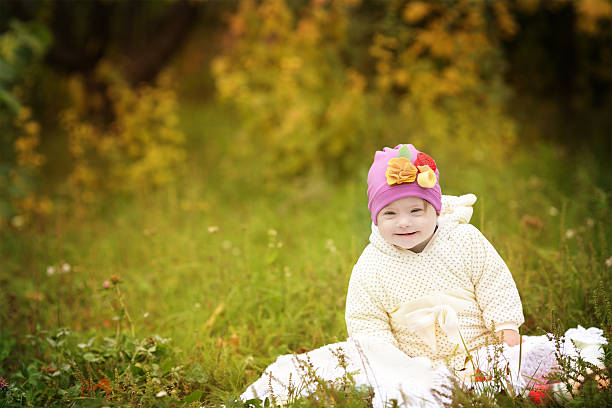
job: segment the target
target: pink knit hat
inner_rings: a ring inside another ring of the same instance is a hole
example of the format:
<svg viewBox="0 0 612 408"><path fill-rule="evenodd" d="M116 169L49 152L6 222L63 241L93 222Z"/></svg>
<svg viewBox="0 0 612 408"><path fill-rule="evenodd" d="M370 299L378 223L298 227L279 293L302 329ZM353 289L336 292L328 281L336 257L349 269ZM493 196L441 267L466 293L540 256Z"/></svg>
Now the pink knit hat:
<svg viewBox="0 0 612 408"><path fill-rule="evenodd" d="M439 182L439 172L434 160L426 154L419 151L411 144L397 146L393 149L386 147L382 150L375 153L374 161L369 171L367 180L368 186L367 192L369 201L368 206L373 221L377 226L377 215L385 206L398 199L411 196L421 198L429 202L439 215L441 208L441 190Z"/></svg>

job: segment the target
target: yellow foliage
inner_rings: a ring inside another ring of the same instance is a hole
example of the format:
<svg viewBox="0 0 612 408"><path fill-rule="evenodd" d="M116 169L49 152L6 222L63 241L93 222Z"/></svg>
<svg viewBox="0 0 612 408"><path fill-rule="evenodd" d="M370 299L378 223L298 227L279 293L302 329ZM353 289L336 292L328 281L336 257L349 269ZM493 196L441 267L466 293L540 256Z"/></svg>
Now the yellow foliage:
<svg viewBox="0 0 612 408"><path fill-rule="evenodd" d="M100 192L145 190L169 183L175 179L177 167L185 159L184 136L179 127L176 95L172 88L172 79L169 74L162 74L154 86L147 85L135 90L126 83L110 64L101 63L97 69L96 78L107 86L107 96L111 102L113 122L105 125L97 124L88 117L88 102L84 82L79 76L72 77L67 84L73 98L73 106L62 113L62 125L68 135L69 148L74 160L74 166L68 181L73 194L83 203L92 203Z"/></svg>
<svg viewBox="0 0 612 408"><path fill-rule="evenodd" d="M500 54L498 41L486 23L487 7L492 6L500 35L508 36L516 33L517 26L508 7L508 3L503 1L490 3L461 0L452 3L436 0L421 4L417 2L409 2L400 14L406 24L391 26L375 37L370 52L376 63L376 73L375 82L378 93L391 100L397 100L398 113L403 116L405 126L403 130L415 144L431 146L442 143L452 143L454 151L475 159L490 157L501 159L511 148L516 138L514 122L502 111L508 90L503 82L503 60ZM485 156L477 151L487 151Z"/></svg>
<svg viewBox="0 0 612 408"><path fill-rule="evenodd" d="M609 23L612 18L612 1L608 0L578 0L576 6L578 16L577 27L588 34L594 35L598 34L601 26L600 24L607 21Z"/></svg>
<svg viewBox="0 0 612 408"><path fill-rule="evenodd" d="M500 1L493 2L494 9L497 23L503 35L508 36L512 36L516 34L518 30L518 27L508 8L508 4L504 2Z"/></svg>
<svg viewBox="0 0 612 408"><path fill-rule="evenodd" d="M360 147L363 142L357 134L367 129L367 125L362 126L367 119L366 80L360 73L345 66L340 57L339 46L346 40L347 8L356 5L356 1L314 1L294 15L283 0L273 0L260 3L249 1L241 2L237 12L230 20L230 30L234 42L232 47L212 62L212 70L220 98L235 105L245 117L246 125L234 153L239 153L262 164L262 170L269 180L310 171L326 163L335 163L330 167L339 168L345 166L349 151Z"/></svg>
<svg viewBox="0 0 612 408"><path fill-rule="evenodd" d="M40 167L45 161L43 156L36 150L40 142L40 125L35 121L31 119L31 111L28 107L20 109L15 120L15 125L18 132L18 136L14 142L14 150L16 154L16 160L19 167L32 169Z"/></svg>
<svg viewBox="0 0 612 408"><path fill-rule="evenodd" d="M408 3L403 13L403 17L405 21L412 24L417 23L429 14L431 10L431 5L426 2L421 1L417 1Z"/></svg>

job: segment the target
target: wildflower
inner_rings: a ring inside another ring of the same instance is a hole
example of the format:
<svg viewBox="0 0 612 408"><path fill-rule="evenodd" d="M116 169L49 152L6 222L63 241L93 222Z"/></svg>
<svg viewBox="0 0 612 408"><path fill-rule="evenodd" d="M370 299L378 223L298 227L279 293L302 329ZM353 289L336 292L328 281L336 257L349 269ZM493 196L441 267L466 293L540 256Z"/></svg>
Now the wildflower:
<svg viewBox="0 0 612 408"><path fill-rule="evenodd" d="M43 373L50 374L52 375L53 374L56 372L57 372L57 368L53 366L43 366L40 368Z"/></svg>
<svg viewBox="0 0 612 408"><path fill-rule="evenodd" d="M194 308L200 308L201 306L201 304L197 302L194 304Z"/></svg>
<svg viewBox="0 0 612 408"><path fill-rule="evenodd" d="M565 234L567 239L570 239L574 237L575 235L575 230L571 229L568 229Z"/></svg>
<svg viewBox="0 0 612 408"><path fill-rule="evenodd" d="M544 225L543 221L538 217L529 215L524 215L521 220L522 224L528 227L538 230L540 230Z"/></svg>
<svg viewBox="0 0 612 408"><path fill-rule="evenodd" d="M104 289L109 289L111 286L111 282L109 281L104 281L103 284Z"/></svg>
<svg viewBox="0 0 612 408"><path fill-rule="evenodd" d="M145 228L143 231L143 235L148 237L149 236L155 235L157 232L157 228L153 228L155 227L151 228Z"/></svg>
<svg viewBox="0 0 612 408"><path fill-rule="evenodd" d="M156 394L157 399L158 398L162 398L168 395L166 391L164 390L161 391Z"/></svg>
<svg viewBox="0 0 612 408"><path fill-rule="evenodd" d="M326 247L330 252L334 253L338 250L337 249L335 245L333 240L332 239L328 239L326 243Z"/></svg>
<svg viewBox="0 0 612 408"><path fill-rule="evenodd" d="M539 384L535 386L534 385L533 389L529 392L529 397L534 403L539 405L544 404L544 402L547 396L546 392L548 387L544 384Z"/></svg>
<svg viewBox="0 0 612 408"><path fill-rule="evenodd" d="M490 381L492 380L492 376L490 374L488 378L483 374L485 373L481 373L479 369L476 369L476 373L474 377L474 381L477 382L481 382Z"/></svg>
<svg viewBox="0 0 612 408"><path fill-rule="evenodd" d="M66 273L70 272L72 266L67 263L63 263L61 267L61 271L62 273Z"/></svg>
<svg viewBox="0 0 612 408"><path fill-rule="evenodd" d="M610 258L606 259L605 264L607 267L611 267L612 265L612 257L608 257Z"/></svg>
<svg viewBox="0 0 612 408"><path fill-rule="evenodd" d="M228 339L227 343L231 344L235 347L238 347L239 345L239 338L237 334L236 333L232 333L229 340Z"/></svg>
<svg viewBox="0 0 612 408"><path fill-rule="evenodd" d="M143 315L143 318L148 318L149 316L149 312L145 312Z"/></svg>
<svg viewBox="0 0 612 408"><path fill-rule="evenodd" d="M25 224L25 217L21 215L15 215L11 220L11 222L12 226L18 229L22 228Z"/></svg>
<svg viewBox="0 0 612 408"><path fill-rule="evenodd" d="M529 187L534 188L535 188L539 187L541 183L541 179L536 176L531 176L527 181Z"/></svg>
<svg viewBox="0 0 612 408"><path fill-rule="evenodd" d="M54 266L48 266L46 270L47 275L50 276L54 275L56 271L56 270Z"/></svg>
<svg viewBox="0 0 612 408"><path fill-rule="evenodd" d="M98 389L105 393L108 397L112 392L112 388L109 381L105 378L101 378L97 383L95 383L91 389L94 394ZM85 396L89 389L90 385L89 381L86 381L81 388L81 396Z"/></svg>
<svg viewBox="0 0 612 408"><path fill-rule="evenodd" d="M112 284L118 284L120 281L119 277L115 274L113 274L109 279Z"/></svg>
<svg viewBox="0 0 612 408"><path fill-rule="evenodd" d="M4 377L0 377L0 389L8 387L8 383L6 379Z"/></svg>
<svg viewBox="0 0 612 408"><path fill-rule="evenodd" d="M39 292L27 292L26 294L26 298L33 301L40 302L44 300L45 298L44 294Z"/></svg>
<svg viewBox="0 0 612 408"><path fill-rule="evenodd" d="M211 226L209 226L207 230L208 230L209 233L214 233L219 231L219 227L215 225Z"/></svg>
<svg viewBox="0 0 612 408"><path fill-rule="evenodd" d="M553 206L552 205L549 209L549 215L552 216L557 216L559 212L557 208Z"/></svg>
<svg viewBox="0 0 612 408"><path fill-rule="evenodd" d="M275 229L269 229L268 232L267 232L269 236L277 236L278 233L277 232Z"/></svg>

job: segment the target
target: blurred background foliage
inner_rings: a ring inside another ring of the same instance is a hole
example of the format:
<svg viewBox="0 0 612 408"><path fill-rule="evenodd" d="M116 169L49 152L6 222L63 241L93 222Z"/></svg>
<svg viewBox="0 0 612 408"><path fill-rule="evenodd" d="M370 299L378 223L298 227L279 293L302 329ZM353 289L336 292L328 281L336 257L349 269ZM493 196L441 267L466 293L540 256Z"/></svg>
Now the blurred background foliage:
<svg viewBox="0 0 612 408"><path fill-rule="evenodd" d="M408 140L430 152L441 144L452 144L452 149L438 149L440 159L503 164L517 146L546 140L570 152L586 151L601 168L596 183L609 187L612 96L612 3L608 0L401 1L247 0L230 2L85 2L55 1L3 2L0 6L0 121L2 126L0 176L0 217L3 225L16 227L40 220L53 211L91 210L109 194L152 191L181 177L181 165L189 151L180 122L180 105L218 105L235 118L235 128L224 142L198 138L207 151L218 149L225 159L214 162L229 183L245 178L236 163L249 163L249 179L271 191L288 177L320 177L339 181L349 170L366 162L374 149Z"/></svg>
<svg viewBox="0 0 612 408"><path fill-rule="evenodd" d="M202 389L205 400L218 402L244 388L279 354L309 349L346 338L343 309L350 270L367 240L370 226L365 194L365 177L375 149L408 142L433 155L442 170L442 190L448 194L475 193L479 198L472 221L495 244L516 278L526 317L523 334L551 332L558 316L564 329L580 324L603 327L609 339L612 326L611 298L610 203L612 176L612 0L397 0L85 1L0 1L0 361L0 375L32 392L22 400L34 407L78 401L96 379L114 383L114 401L149 407L159 403L150 374L164 386L179 388L177 399ZM144 356L151 372L103 356L104 352L146 344L155 332L171 338L187 355ZM75 331L70 356L75 372L63 369L66 349L42 347L65 331L64 325ZM126 329L129 320L130 334L144 337L107 350L99 344L109 331ZM87 379L78 371L97 363Z"/></svg>

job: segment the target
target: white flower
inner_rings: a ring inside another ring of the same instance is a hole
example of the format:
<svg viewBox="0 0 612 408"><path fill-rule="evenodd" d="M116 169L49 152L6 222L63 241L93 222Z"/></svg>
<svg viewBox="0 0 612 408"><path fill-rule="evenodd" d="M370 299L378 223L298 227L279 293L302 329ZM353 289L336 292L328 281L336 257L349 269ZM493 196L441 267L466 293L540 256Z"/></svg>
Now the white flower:
<svg viewBox="0 0 612 408"><path fill-rule="evenodd" d="M145 312L143 315L143 318L148 318L149 316L149 312Z"/></svg>
<svg viewBox="0 0 612 408"><path fill-rule="evenodd" d="M200 308L201 306L201 304L197 302L194 304L194 308Z"/></svg>
<svg viewBox="0 0 612 408"><path fill-rule="evenodd" d="M559 212L557 208L553 206L552 205L549 209L549 214L550 216L554 216L558 215Z"/></svg>
<svg viewBox="0 0 612 408"><path fill-rule="evenodd" d="M166 396L168 395L166 391L162 390L163 391L158 392L156 395L157 398L161 398Z"/></svg>
<svg viewBox="0 0 612 408"><path fill-rule="evenodd" d="M66 273L70 272L71 268L71 267L68 263L64 263L61 267L61 271L64 273Z"/></svg>
<svg viewBox="0 0 612 408"><path fill-rule="evenodd" d="M605 261L605 265L608 267L611 267L612 265L612 257L610 257Z"/></svg>
<svg viewBox="0 0 612 408"><path fill-rule="evenodd" d="M210 233L214 233L218 231L219 231L219 227L215 225L211 226L208 227L208 232Z"/></svg>
<svg viewBox="0 0 612 408"><path fill-rule="evenodd" d="M568 229L566 232L566 238L570 239L574 237L575 233L576 232L572 229Z"/></svg>
<svg viewBox="0 0 612 408"><path fill-rule="evenodd" d="M269 229L267 233L268 233L269 236L277 236L277 231L273 229Z"/></svg>
<svg viewBox="0 0 612 408"><path fill-rule="evenodd" d="M56 271L54 266L48 266L46 270L47 275L50 276L54 275Z"/></svg>

